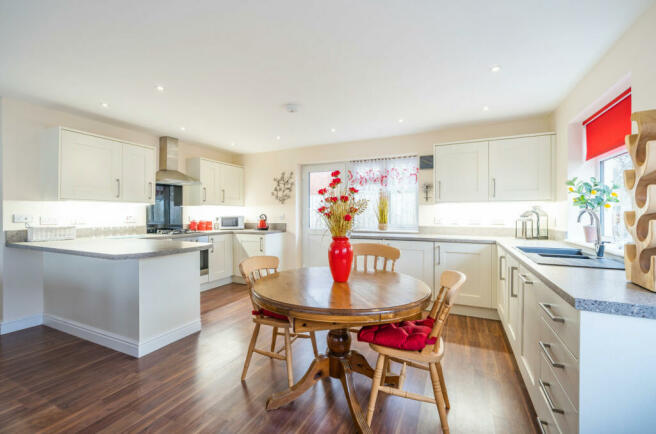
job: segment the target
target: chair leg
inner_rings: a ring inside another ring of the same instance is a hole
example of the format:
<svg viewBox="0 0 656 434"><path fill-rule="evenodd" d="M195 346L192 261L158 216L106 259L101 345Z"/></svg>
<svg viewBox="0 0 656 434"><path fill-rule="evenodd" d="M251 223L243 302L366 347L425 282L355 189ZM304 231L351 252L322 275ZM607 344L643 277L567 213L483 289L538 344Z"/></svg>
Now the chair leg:
<svg viewBox="0 0 656 434"><path fill-rule="evenodd" d="M390 363L391 363L389 358L385 358L385 361L383 371L383 375L381 381L381 385L385 385L385 380L387 375L390 374Z"/></svg>
<svg viewBox="0 0 656 434"><path fill-rule="evenodd" d="M406 376L406 372L407 364L403 362L402 367L400 373L398 387L399 390L401 390L403 386Z"/></svg>
<svg viewBox="0 0 656 434"><path fill-rule="evenodd" d="M319 357L317 345L316 340L315 332L313 331L310 332L310 337L312 345L315 358L317 358Z"/></svg>
<svg viewBox="0 0 656 434"><path fill-rule="evenodd" d="M375 370L374 375L372 381L372 386L369 403L367 414L367 423L370 427L372 422L377 397L383 376L383 372L385 364L386 358L383 354L379 354L377 361Z"/></svg>
<svg viewBox="0 0 656 434"><path fill-rule="evenodd" d="M449 429L448 424L446 410L443 393L441 389L439 376L436 365L435 363L430 363L429 366L430 371L430 375L434 393L435 401L441 421L442 429L445 434L449 433Z"/></svg>
<svg viewBox="0 0 656 434"><path fill-rule="evenodd" d="M255 322L255 326L252 335L247 354L242 373L241 380L243 381L245 380L250 363L259 332L260 328L260 324Z"/></svg>
<svg viewBox="0 0 656 434"><path fill-rule="evenodd" d="M278 334L278 327L274 327L273 330L272 335L272 339L270 351L273 352L275 352L275 348Z"/></svg>
<svg viewBox="0 0 656 434"><path fill-rule="evenodd" d="M290 329L285 327L285 350L287 370L288 381L289 387L292 387L294 383L293 378L293 371L291 343L290 334Z"/></svg>
<svg viewBox="0 0 656 434"><path fill-rule="evenodd" d="M441 363L437 363L436 365L442 391L444 396L445 404L446 409L450 409L450 402L449 400L446 386L443 372L442 368Z"/></svg>

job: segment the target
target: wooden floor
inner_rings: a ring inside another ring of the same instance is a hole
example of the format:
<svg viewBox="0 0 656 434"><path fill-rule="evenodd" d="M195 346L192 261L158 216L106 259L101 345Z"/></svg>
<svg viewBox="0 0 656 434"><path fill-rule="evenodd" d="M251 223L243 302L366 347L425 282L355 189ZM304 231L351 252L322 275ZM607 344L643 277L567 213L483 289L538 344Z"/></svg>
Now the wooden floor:
<svg viewBox="0 0 656 434"><path fill-rule="evenodd" d="M264 407L268 396L287 387L284 364L255 354L246 382L240 382L241 371L252 328L250 317L251 305L244 286L232 284L202 294L202 331L138 360L43 326L0 336L0 432L22 433L39 431L54 432L208 432L234 433L281 432L339 433L352 431L350 416L339 381L325 379L292 404L268 413ZM535 415L499 322L453 315L446 326L446 357L443 365L450 398L449 424L453 433L536 433ZM433 405L380 394L373 430L386 433L441 432L437 410ZM304 340L293 343L295 379L299 379L309 365L312 355L311 342ZM410 369L405 388L412 391L432 394L427 372ZM360 403L367 406L371 380L356 374L355 385ZM374 365L376 356L364 344L353 343ZM270 341L270 329L260 336L260 347ZM326 346L324 332L317 336L321 352Z"/></svg>

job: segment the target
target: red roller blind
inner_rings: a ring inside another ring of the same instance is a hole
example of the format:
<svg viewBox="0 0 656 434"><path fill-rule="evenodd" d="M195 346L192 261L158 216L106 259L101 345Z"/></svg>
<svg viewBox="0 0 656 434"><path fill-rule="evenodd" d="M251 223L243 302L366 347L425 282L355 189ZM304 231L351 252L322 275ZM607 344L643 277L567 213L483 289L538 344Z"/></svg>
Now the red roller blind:
<svg viewBox="0 0 656 434"><path fill-rule="evenodd" d="M631 134L631 88L629 88L600 110L583 122L585 128L586 140L586 161L623 146L626 135Z"/></svg>

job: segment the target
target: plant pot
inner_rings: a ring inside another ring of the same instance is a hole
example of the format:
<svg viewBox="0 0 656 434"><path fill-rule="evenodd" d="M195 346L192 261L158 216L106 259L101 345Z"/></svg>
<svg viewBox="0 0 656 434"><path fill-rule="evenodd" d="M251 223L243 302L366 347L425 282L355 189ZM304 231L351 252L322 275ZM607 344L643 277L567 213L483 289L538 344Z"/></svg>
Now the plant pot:
<svg viewBox="0 0 656 434"><path fill-rule="evenodd" d="M335 282L345 282L348 280L351 270L353 258L353 250L348 238L346 237L333 237L333 241L330 246L328 256L331 273Z"/></svg>
<svg viewBox="0 0 656 434"><path fill-rule="evenodd" d="M593 243L597 241L596 228L594 225L584 225L583 228L584 233L585 241L589 243Z"/></svg>
<svg viewBox="0 0 656 434"><path fill-rule="evenodd" d="M379 223L378 225L378 229L382 231L383 231L387 230L388 226L388 224L386 223L382 224L384 223Z"/></svg>

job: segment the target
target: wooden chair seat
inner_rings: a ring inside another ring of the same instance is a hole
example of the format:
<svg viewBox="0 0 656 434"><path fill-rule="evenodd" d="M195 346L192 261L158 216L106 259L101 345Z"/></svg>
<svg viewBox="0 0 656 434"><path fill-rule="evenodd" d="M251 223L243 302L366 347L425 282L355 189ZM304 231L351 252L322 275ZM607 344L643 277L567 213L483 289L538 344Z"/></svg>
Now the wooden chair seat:
<svg viewBox="0 0 656 434"><path fill-rule="evenodd" d="M439 363L442 359L444 355L444 344L441 336L436 344L439 345L439 351L424 353L420 351L411 351L398 349L375 344L369 344L371 349L380 354L390 357L394 361L398 363L403 363L403 361L408 361L420 363Z"/></svg>

